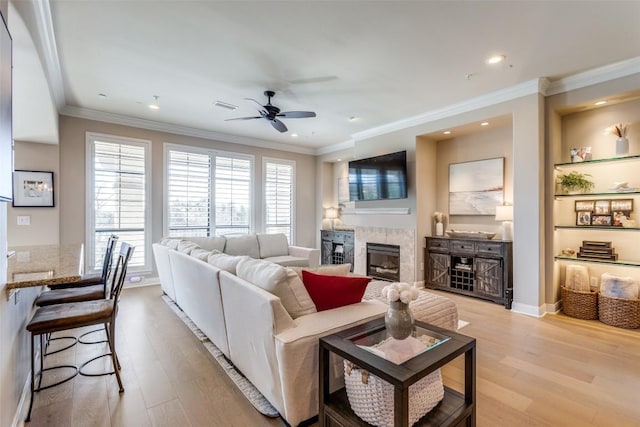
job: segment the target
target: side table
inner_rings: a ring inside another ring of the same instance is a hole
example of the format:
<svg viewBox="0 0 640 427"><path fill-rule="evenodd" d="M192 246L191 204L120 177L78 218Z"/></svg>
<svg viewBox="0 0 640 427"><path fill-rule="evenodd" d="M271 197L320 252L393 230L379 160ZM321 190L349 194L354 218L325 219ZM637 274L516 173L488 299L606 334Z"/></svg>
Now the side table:
<svg viewBox="0 0 640 427"><path fill-rule="evenodd" d="M461 355L465 354L465 390L463 395L445 386L444 398L435 408L417 422L415 426L476 426L476 342L473 338L418 321L415 322L416 334L436 332L449 338L401 364L396 364L358 346L355 342L364 342L369 337L375 340L386 335L384 318L379 318L355 327L321 338L319 350L319 425L323 427L350 426L365 426L369 425L358 417L351 408L344 387L331 393L329 364L331 352L350 361L359 367L393 385L394 389L394 426L399 427L409 426L409 387L427 375L445 365Z"/></svg>

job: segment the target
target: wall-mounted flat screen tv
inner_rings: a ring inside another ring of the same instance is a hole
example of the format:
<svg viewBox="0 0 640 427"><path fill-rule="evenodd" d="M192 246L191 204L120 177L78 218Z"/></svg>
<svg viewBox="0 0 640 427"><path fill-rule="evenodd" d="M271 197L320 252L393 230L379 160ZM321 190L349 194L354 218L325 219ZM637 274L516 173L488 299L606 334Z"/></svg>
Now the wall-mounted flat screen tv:
<svg viewBox="0 0 640 427"><path fill-rule="evenodd" d="M407 198L407 180L406 151L393 153L349 162L349 193L351 201L361 201L391 199L400 199Z"/></svg>
<svg viewBox="0 0 640 427"><path fill-rule="evenodd" d="M4 17L0 14L3 22L0 25L0 201L12 201L13 149L12 126L12 41Z"/></svg>

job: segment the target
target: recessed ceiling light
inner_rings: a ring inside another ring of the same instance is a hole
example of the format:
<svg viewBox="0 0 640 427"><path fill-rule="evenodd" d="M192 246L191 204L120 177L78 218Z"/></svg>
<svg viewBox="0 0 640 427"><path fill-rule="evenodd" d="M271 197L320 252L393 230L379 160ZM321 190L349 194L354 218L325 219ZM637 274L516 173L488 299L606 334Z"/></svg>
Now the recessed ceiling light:
<svg viewBox="0 0 640 427"><path fill-rule="evenodd" d="M479 125L484 126L488 126L489 124L489 122L483 122Z"/></svg>
<svg viewBox="0 0 640 427"><path fill-rule="evenodd" d="M238 106L221 101L218 100L213 104L214 106L230 110L234 110L238 108Z"/></svg>
<svg viewBox="0 0 640 427"><path fill-rule="evenodd" d="M154 110L158 110L160 109L158 100L160 96L154 95L154 101L148 105L148 108Z"/></svg>
<svg viewBox="0 0 640 427"><path fill-rule="evenodd" d="M292 132L291 137L295 138L298 137L298 134L296 133L293 133Z"/></svg>
<svg viewBox="0 0 640 427"><path fill-rule="evenodd" d="M337 158L336 161L339 162L343 160L341 158Z"/></svg>
<svg viewBox="0 0 640 427"><path fill-rule="evenodd" d="M487 59L486 62L488 64L496 64L502 62L507 57L504 55L494 55Z"/></svg>
<svg viewBox="0 0 640 427"><path fill-rule="evenodd" d="M596 106L603 105L607 103L607 101L605 100L601 100L603 101L599 101L595 103Z"/></svg>
<svg viewBox="0 0 640 427"><path fill-rule="evenodd" d="M451 134L451 131L444 131L443 134L447 135Z"/></svg>

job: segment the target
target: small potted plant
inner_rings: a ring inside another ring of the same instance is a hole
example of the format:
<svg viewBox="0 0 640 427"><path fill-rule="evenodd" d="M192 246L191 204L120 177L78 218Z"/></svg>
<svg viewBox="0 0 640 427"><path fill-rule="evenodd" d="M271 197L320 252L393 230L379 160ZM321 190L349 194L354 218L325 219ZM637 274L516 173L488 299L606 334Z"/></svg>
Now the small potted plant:
<svg viewBox="0 0 640 427"><path fill-rule="evenodd" d="M570 171L572 172L566 174L558 176L558 181L563 191L570 193L589 193L594 187L594 183L589 179L590 175L581 173L574 171Z"/></svg>

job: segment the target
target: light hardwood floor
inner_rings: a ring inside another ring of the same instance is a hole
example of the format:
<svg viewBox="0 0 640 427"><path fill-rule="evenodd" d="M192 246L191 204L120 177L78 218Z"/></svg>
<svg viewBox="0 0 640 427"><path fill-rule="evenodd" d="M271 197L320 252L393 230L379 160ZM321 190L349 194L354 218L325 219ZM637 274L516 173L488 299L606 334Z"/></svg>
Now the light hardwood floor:
<svg viewBox="0 0 640 427"><path fill-rule="evenodd" d="M461 318L471 323L459 332L477 338L477 393L479 426L640 426L640 330L631 331L607 326L599 322L577 320L561 315L551 315L538 319L512 313L499 305L440 292L456 301ZM115 377L78 377L63 385L38 393L35 398L31 426L226 426L284 426L283 420L264 417L250 405L200 343L162 300L159 286L124 290L120 305L117 336L125 392L119 396ZM84 361L104 350L100 345L80 345L75 348L49 357L48 363ZM444 367L444 382L462 391L463 365L461 358Z"/></svg>

